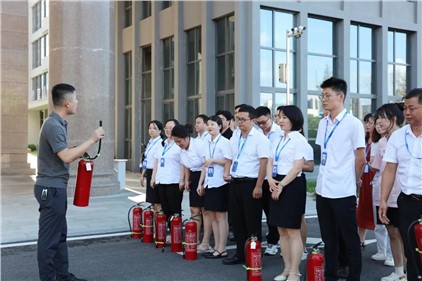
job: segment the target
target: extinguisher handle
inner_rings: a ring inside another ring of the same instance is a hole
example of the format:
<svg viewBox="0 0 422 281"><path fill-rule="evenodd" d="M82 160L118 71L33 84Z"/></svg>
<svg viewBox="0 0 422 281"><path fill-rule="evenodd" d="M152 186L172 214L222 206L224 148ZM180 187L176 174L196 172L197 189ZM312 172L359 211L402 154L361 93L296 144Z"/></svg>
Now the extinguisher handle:
<svg viewBox="0 0 422 281"><path fill-rule="evenodd" d="M84 158L88 160L93 160L97 158L100 154L101 148L101 143L102 139L100 139L99 142L98 150L96 155L94 157L90 157L88 153L87 155L87 153L83 155ZM102 120L99 121L99 126L102 127Z"/></svg>

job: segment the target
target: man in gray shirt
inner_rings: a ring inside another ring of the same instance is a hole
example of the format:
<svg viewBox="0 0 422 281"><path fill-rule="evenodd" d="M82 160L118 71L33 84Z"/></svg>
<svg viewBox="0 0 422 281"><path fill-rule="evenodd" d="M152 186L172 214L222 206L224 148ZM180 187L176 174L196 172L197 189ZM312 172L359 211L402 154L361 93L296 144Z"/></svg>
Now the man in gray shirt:
<svg viewBox="0 0 422 281"><path fill-rule="evenodd" d="M38 248L37 254L39 274L41 281L51 281L55 280L66 281L82 281L68 271L67 228L66 216L67 204L67 185L69 177L69 164L80 157L94 144L104 137L104 131L101 126L95 130L87 141L76 147L72 148L68 148L67 130L67 124L65 118L75 113L78 105L75 88L67 84L58 84L52 88L53 111L43 123L40 134L38 161L38 171L36 181L34 188L34 194L39 204L39 209L40 215L39 219Z"/></svg>

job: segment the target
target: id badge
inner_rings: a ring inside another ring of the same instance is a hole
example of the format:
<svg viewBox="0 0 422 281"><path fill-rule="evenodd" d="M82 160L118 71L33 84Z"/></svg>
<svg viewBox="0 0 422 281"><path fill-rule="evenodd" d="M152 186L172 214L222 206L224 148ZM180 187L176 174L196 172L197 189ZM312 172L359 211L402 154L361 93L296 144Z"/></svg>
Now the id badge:
<svg viewBox="0 0 422 281"><path fill-rule="evenodd" d="M162 158L160 160L160 166L163 167L165 166L165 160L166 159Z"/></svg>
<svg viewBox="0 0 422 281"><path fill-rule="evenodd" d="M277 164L274 164L273 167L272 172L272 176L273 178L277 176Z"/></svg>
<svg viewBox="0 0 422 281"><path fill-rule="evenodd" d="M321 165L325 166L326 165L327 157L327 153L325 152L323 152L321 158Z"/></svg>
<svg viewBox="0 0 422 281"><path fill-rule="evenodd" d="M369 165L370 164L366 163L364 168L364 172L365 174L369 173Z"/></svg>
<svg viewBox="0 0 422 281"><path fill-rule="evenodd" d="M142 163L142 169L144 169L144 171L147 167L147 162L145 159Z"/></svg>
<svg viewBox="0 0 422 281"><path fill-rule="evenodd" d="M213 177L214 171L214 167L210 166L209 168L208 166L208 170L207 173L208 177Z"/></svg>
<svg viewBox="0 0 422 281"><path fill-rule="evenodd" d="M232 167L232 172L236 172L238 164L238 161L234 161Z"/></svg>

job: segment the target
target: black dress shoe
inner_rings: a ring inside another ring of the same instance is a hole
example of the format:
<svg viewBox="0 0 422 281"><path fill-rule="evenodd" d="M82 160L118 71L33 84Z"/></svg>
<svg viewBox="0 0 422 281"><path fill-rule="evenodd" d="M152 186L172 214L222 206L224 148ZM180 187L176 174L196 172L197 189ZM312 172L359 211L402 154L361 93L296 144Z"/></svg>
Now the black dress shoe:
<svg viewBox="0 0 422 281"><path fill-rule="evenodd" d="M228 265L232 265L244 263L244 258L240 258L236 253L233 257L224 259L223 262L223 264Z"/></svg>
<svg viewBox="0 0 422 281"><path fill-rule="evenodd" d="M59 281L88 281L85 279L81 279L76 277L74 274L70 273L69 272L69 276L66 278L60 278L60 277L55 280Z"/></svg>
<svg viewBox="0 0 422 281"><path fill-rule="evenodd" d="M337 277L341 279L347 279L349 275L349 267L347 266L339 266L339 267L337 271Z"/></svg>

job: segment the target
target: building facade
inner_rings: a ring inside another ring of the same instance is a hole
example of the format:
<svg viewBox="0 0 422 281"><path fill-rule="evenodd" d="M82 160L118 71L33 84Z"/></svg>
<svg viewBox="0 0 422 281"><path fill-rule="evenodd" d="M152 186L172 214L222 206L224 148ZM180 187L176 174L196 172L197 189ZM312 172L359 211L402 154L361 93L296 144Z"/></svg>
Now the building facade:
<svg viewBox="0 0 422 281"><path fill-rule="evenodd" d="M287 40L289 44L289 67L290 103L300 107L305 116L305 134L315 149L316 162L319 162L319 150L314 144L318 122L322 112L319 85L326 77L335 76L345 79L350 84L345 107L359 119L386 102L400 101L408 89L422 86L422 3L418 1L328 1L324 2L306 1L115 1L114 6L114 30L110 36L114 36L114 96L109 99L114 109L114 158L128 159L127 170L138 171L141 153L148 139L147 124L153 119L164 120L175 117L182 123L193 123L195 116L202 113L211 115L220 109L232 111L236 104L247 103L254 106L265 105L274 111L280 105L286 104L286 84L279 81L279 64L286 62ZM49 18L48 0L42 0L37 2L30 2L28 9L33 24L29 24L29 81L28 85L29 101L29 141L35 143L40 124L48 112L48 93L51 88L48 81L49 59L49 39L48 24L53 24ZM307 27L300 38L287 38L287 32L298 26Z"/></svg>

